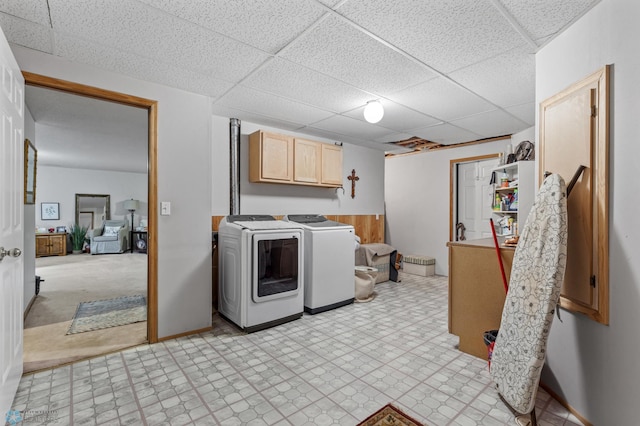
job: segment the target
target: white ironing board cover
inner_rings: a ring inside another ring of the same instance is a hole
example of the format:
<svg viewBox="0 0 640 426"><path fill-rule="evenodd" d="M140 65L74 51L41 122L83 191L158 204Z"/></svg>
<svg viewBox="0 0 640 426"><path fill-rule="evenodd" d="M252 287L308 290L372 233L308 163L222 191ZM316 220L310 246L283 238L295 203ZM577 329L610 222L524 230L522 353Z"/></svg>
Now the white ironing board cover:
<svg viewBox="0 0 640 426"><path fill-rule="evenodd" d="M530 412L534 407L541 371L545 361L547 341L555 310L558 303L566 265L567 239L567 213L566 190L564 181L558 174L552 174L545 179L536 197L514 254L509 286L503 310L500 328L496 339L491 361L490 374L503 398L516 411L523 414Z"/></svg>

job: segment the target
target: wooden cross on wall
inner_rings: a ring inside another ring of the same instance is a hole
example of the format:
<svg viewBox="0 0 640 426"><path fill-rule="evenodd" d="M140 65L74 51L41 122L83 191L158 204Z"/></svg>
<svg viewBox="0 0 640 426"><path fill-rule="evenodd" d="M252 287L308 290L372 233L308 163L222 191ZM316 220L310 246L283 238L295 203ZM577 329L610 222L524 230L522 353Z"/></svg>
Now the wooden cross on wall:
<svg viewBox="0 0 640 426"><path fill-rule="evenodd" d="M351 175L349 177L348 175L348 180L352 181L351 182L351 197L352 199L355 198L355 185L359 178L356 174L355 169L352 169Z"/></svg>

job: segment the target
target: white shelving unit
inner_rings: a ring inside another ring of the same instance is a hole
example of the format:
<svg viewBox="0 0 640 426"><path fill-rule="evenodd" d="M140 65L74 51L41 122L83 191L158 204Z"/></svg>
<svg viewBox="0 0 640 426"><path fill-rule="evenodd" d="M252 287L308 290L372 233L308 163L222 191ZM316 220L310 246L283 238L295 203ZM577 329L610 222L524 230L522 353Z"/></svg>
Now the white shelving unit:
<svg viewBox="0 0 640 426"><path fill-rule="evenodd" d="M492 216L496 229L496 233L500 236L509 236L514 235L520 231L525 224L527 217L532 206L535 194L534 169L535 161L522 161L501 165L490 169L495 175L495 181L493 191L493 205ZM496 203L496 196L499 200L512 198L517 192L517 207L506 205ZM506 178L507 186L503 187L503 178ZM511 227L509 225L509 219L512 219Z"/></svg>

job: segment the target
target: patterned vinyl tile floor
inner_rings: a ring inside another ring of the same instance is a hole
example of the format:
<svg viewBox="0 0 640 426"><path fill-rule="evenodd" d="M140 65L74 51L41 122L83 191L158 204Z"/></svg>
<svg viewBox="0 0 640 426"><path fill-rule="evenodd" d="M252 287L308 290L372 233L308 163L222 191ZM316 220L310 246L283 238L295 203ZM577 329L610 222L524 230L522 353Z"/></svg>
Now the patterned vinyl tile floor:
<svg viewBox="0 0 640 426"><path fill-rule="evenodd" d="M491 382L485 361L463 353L455 348L458 338L447 333L447 277L423 277L401 273L401 283L387 282L376 285L377 298L368 303L358 303L315 315L304 315L301 319L252 334L245 334L215 315L213 331L151 345L146 345L23 377L12 408L14 414L23 418L25 424L96 425L354 425L390 402L412 417L429 425L516 425L516 419L500 399ZM536 400L539 425L580 425L579 421L541 389Z"/></svg>

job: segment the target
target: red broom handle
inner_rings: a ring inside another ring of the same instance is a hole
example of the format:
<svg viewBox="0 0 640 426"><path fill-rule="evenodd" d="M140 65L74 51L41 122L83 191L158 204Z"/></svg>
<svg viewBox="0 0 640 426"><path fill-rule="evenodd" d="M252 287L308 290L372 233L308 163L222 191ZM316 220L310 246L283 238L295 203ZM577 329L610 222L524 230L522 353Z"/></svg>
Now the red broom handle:
<svg viewBox="0 0 640 426"><path fill-rule="evenodd" d="M505 293L508 291L508 286L505 272L503 264L501 257L500 249L495 230L495 227L492 218L490 218L490 221L493 238L496 251L501 272Z"/></svg>

